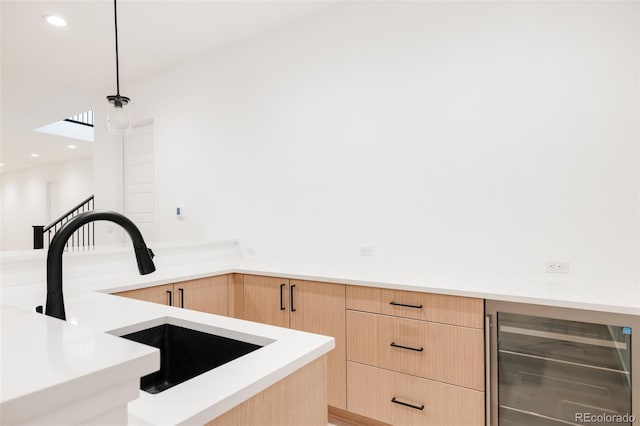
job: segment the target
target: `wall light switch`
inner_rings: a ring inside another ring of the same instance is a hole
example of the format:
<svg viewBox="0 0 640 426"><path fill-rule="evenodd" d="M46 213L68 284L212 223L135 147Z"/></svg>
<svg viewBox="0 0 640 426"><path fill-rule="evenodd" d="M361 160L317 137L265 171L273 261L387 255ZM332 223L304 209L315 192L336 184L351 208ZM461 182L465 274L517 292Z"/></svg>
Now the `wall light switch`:
<svg viewBox="0 0 640 426"><path fill-rule="evenodd" d="M184 218L184 207L181 205L177 205L176 208L176 217L180 219L183 218Z"/></svg>

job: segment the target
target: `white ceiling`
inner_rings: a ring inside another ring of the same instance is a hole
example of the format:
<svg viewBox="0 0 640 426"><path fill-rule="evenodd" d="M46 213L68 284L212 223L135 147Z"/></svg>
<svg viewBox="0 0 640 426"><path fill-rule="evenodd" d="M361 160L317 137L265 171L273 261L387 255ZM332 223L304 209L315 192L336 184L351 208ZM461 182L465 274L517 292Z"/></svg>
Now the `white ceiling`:
<svg viewBox="0 0 640 426"><path fill-rule="evenodd" d="M3 172L85 156L92 155L91 143L38 133L32 129L93 108L91 99L115 93L115 66L113 12L113 1L79 0L57 1L1 0L1 123L0 168ZM203 54L264 32L312 13L328 5L331 1L233 1L152 1L118 0L118 21L121 85L125 95L127 83ZM46 23L42 16L52 14L64 17L70 24L64 28L56 28ZM69 144L77 145L77 150L66 149ZM38 153L41 157L33 159L30 153Z"/></svg>

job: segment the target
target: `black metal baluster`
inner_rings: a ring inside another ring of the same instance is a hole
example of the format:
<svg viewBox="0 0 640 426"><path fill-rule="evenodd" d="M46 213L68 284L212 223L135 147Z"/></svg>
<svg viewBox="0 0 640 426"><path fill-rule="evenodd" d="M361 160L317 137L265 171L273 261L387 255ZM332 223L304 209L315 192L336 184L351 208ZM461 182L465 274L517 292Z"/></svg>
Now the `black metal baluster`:
<svg viewBox="0 0 640 426"><path fill-rule="evenodd" d="M74 250L75 246L75 237L74 239L75 231L73 235L72 233L70 240L71 240L71 245L72 251ZM71 220L73 220L74 217L73 210L70 215L71 216Z"/></svg>

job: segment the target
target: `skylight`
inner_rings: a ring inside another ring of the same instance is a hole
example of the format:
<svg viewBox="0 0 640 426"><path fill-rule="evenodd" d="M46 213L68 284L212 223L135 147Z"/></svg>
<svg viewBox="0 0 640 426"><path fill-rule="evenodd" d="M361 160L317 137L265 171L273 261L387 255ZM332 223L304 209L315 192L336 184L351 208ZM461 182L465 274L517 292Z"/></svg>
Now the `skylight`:
<svg viewBox="0 0 640 426"><path fill-rule="evenodd" d="M43 126L34 130L39 132L76 139L92 142L94 141L93 114L93 111L87 111L67 118L63 120Z"/></svg>

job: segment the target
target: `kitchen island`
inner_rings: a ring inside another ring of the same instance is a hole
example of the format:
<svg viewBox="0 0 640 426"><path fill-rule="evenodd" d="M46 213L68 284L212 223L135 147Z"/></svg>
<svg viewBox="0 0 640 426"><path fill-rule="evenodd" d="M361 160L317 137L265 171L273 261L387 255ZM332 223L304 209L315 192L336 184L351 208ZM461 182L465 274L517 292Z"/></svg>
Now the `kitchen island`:
<svg viewBox="0 0 640 426"><path fill-rule="evenodd" d="M40 256L30 254L15 257L22 264L16 269L5 263L2 287L2 357L1 362L2 424L118 424L147 425L204 424L221 416L245 418L247 410L263 419L265 424L279 424L283 419L291 425L301 421L290 407L275 413L263 405L261 414L251 403L252 399L267 400L271 408L293 404L286 396L294 396L305 424L327 425L325 356L334 346L333 338L215 315L118 297L98 291L112 281L137 277L135 271L116 274L102 273L88 276L74 277L74 267L68 268L64 289L67 322L36 314L33 307L43 304L46 292L45 282L8 284L9 270L18 273L37 266ZM175 322L218 335L264 346L259 349L157 394L138 392L139 378L160 368L158 350L115 337L165 322ZM96 415L107 406L126 407L124 415L121 410L106 418ZM116 378L129 384L125 395L116 388ZM78 399L96 394L83 406L77 406ZM78 418L77 413L82 410L97 414ZM76 255L82 264L94 255ZM277 393L268 391L275 386L280 386ZM73 264L74 253L67 254Z"/></svg>

